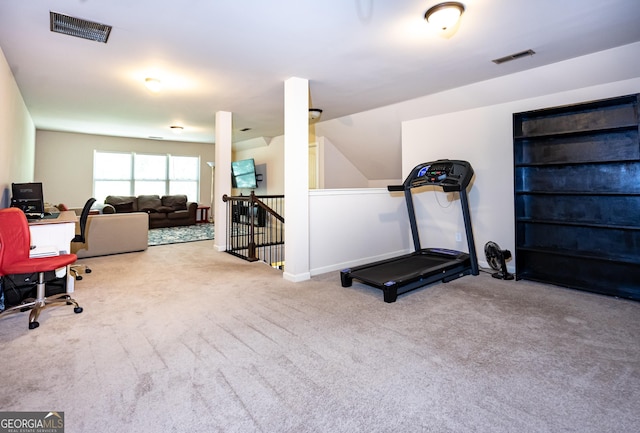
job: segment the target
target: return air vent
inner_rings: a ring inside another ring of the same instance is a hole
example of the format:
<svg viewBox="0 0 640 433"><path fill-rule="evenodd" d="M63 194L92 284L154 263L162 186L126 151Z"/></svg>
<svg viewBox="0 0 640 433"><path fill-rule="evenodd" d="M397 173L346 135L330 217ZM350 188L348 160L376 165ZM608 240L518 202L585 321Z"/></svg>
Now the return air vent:
<svg viewBox="0 0 640 433"><path fill-rule="evenodd" d="M531 49L523 51L513 54L500 58L492 60L493 63L500 64L525 57L534 55L536 53L532 50Z"/></svg>
<svg viewBox="0 0 640 433"><path fill-rule="evenodd" d="M58 13L50 11L50 31L94 41L106 43L110 34L112 26L110 26L81 19Z"/></svg>

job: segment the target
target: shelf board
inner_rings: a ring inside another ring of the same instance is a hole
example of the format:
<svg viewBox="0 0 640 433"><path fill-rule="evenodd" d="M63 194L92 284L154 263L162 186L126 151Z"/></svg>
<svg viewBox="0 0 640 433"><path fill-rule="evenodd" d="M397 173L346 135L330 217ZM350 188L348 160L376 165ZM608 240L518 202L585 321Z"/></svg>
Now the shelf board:
<svg viewBox="0 0 640 433"><path fill-rule="evenodd" d="M564 221L556 220L547 220L531 218L517 218L516 222L520 223L535 224L544 224L568 226L579 227L597 228L601 229L622 230L640 230L640 225L636 226L621 225L597 223L593 222Z"/></svg>
<svg viewBox="0 0 640 433"><path fill-rule="evenodd" d="M585 129L578 129L549 133L536 133L530 134L514 135L513 139L517 141L550 139L584 135L593 135L605 133L618 132L634 130L638 130L639 125L636 121L631 123L624 123L617 125L611 125Z"/></svg>
<svg viewBox="0 0 640 433"><path fill-rule="evenodd" d="M536 190L529 190L525 191L515 191L515 195L539 195L562 196L632 196L640 196L640 192L631 192L605 191L601 192L595 191L558 191Z"/></svg>
<svg viewBox="0 0 640 433"><path fill-rule="evenodd" d="M640 163L640 158L630 158L628 159L602 160L593 161L595 160L578 160L569 162L565 161L557 162L544 162L536 163L532 162L526 163L519 163L517 162L513 165L517 168L536 167L551 167L581 165L589 164L590 165L604 165L609 164L632 163Z"/></svg>
<svg viewBox="0 0 640 433"><path fill-rule="evenodd" d="M579 281L574 278L564 277L560 277L543 272L539 272L531 270L524 270L515 275L517 280L522 279L574 289L612 296L628 298L634 300L640 300L640 294L633 285L618 284L613 287L610 282L599 280L598 285L594 286L591 282L587 283Z"/></svg>
<svg viewBox="0 0 640 433"><path fill-rule="evenodd" d="M575 104L570 104L547 108L532 110L517 114L523 119L531 119L535 118L555 116L563 114L572 113L578 111L592 111L604 108L625 105L633 106L638 104L638 94L631 94L631 95L619 96L613 97Z"/></svg>
<svg viewBox="0 0 640 433"><path fill-rule="evenodd" d="M599 261L620 263L636 265L640 265L640 258L627 256L615 255L604 256L602 253L580 251L572 250L568 250L553 248L516 246L516 258L519 252L531 252L547 254L560 256Z"/></svg>

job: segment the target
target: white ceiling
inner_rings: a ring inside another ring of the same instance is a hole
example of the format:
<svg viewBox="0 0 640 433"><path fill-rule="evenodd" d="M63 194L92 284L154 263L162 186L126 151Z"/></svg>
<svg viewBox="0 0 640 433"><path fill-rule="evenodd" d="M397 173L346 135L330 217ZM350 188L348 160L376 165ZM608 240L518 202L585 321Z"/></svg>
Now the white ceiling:
<svg viewBox="0 0 640 433"><path fill-rule="evenodd" d="M172 0L3 0L0 4L0 44L37 128L130 137L160 137L173 140L213 143L215 111L234 112L234 141L283 134L283 82L293 76L309 79L311 105L324 110L321 120L333 119L452 88L639 41L640 37L640 0L462 0L466 8L457 33L448 39L433 33L422 16L438 0ZM114 26L107 44L56 34L49 30L49 11L61 13ZM490 60L531 48L537 55L498 66ZM157 76L165 83L162 93L152 94L143 85L145 76ZM186 128L179 138L172 135L168 127L178 123Z"/></svg>

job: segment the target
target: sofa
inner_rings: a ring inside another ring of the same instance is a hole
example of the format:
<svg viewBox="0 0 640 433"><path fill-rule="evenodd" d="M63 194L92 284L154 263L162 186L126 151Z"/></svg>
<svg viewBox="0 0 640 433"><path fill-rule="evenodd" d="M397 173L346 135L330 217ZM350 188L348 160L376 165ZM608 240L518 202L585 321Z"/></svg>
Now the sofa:
<svg viewBox="0 0 640 433"><path fill-rule="evenodd" d="M193 202L187 202L187 195L166 195L161 197L157 195L121 196L110 196L105 199L105 204L102 209L103 214L139 213L143 212L148 215L148 228L155 228L192 225L196 224L197 203Z"/></svg>
<svg viewBox="0 0 640 433"><path fill-rule="evenodd" d="M148 218L146 214L141 212L133 212L131 213L100 214L88 216L85 234L85 244L71 242L71 252L77 254L78 258L92 257L147 250L148 246ZM74 209L79 216L81 209ZM80 232L79 226L76 226L76 233Z"/></svg>

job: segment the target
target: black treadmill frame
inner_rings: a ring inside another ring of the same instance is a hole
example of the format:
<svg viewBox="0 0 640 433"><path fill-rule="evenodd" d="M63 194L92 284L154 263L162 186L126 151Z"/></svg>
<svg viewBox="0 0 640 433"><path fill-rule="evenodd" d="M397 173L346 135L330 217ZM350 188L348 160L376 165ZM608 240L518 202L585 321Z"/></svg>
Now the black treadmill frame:
<svg viewBox="0 0 640 433"><path fill-rule="evenodd" d="M412 253L351 268L345 269L340 272L341 283L343 287L350 287L354 278L366 284L383 290L385 303L394 303L399 295L438 281L448 282L466 275L479 275L479 270L469 208L467 188L473 175L473 170L469 162L457 160L440 160L420 164L414 168L402 185L388 187L388 191L404 191L415 252ZM416 220L412 189L428 185L440 187L446 192L454 191L459 193L467 243L469 253L453 250L434 248L422 249ZM409 263L420 262L422 257L427 261L437 261L442 263L423 268L419 268L412 272L399 275L389 275L384 278L376 278L376 273L385 273L384 269L405 266ZM456 178L450 177L429 178L420 176L421 170L436 165L446 166L462 168L462 174Z"/></svg>

